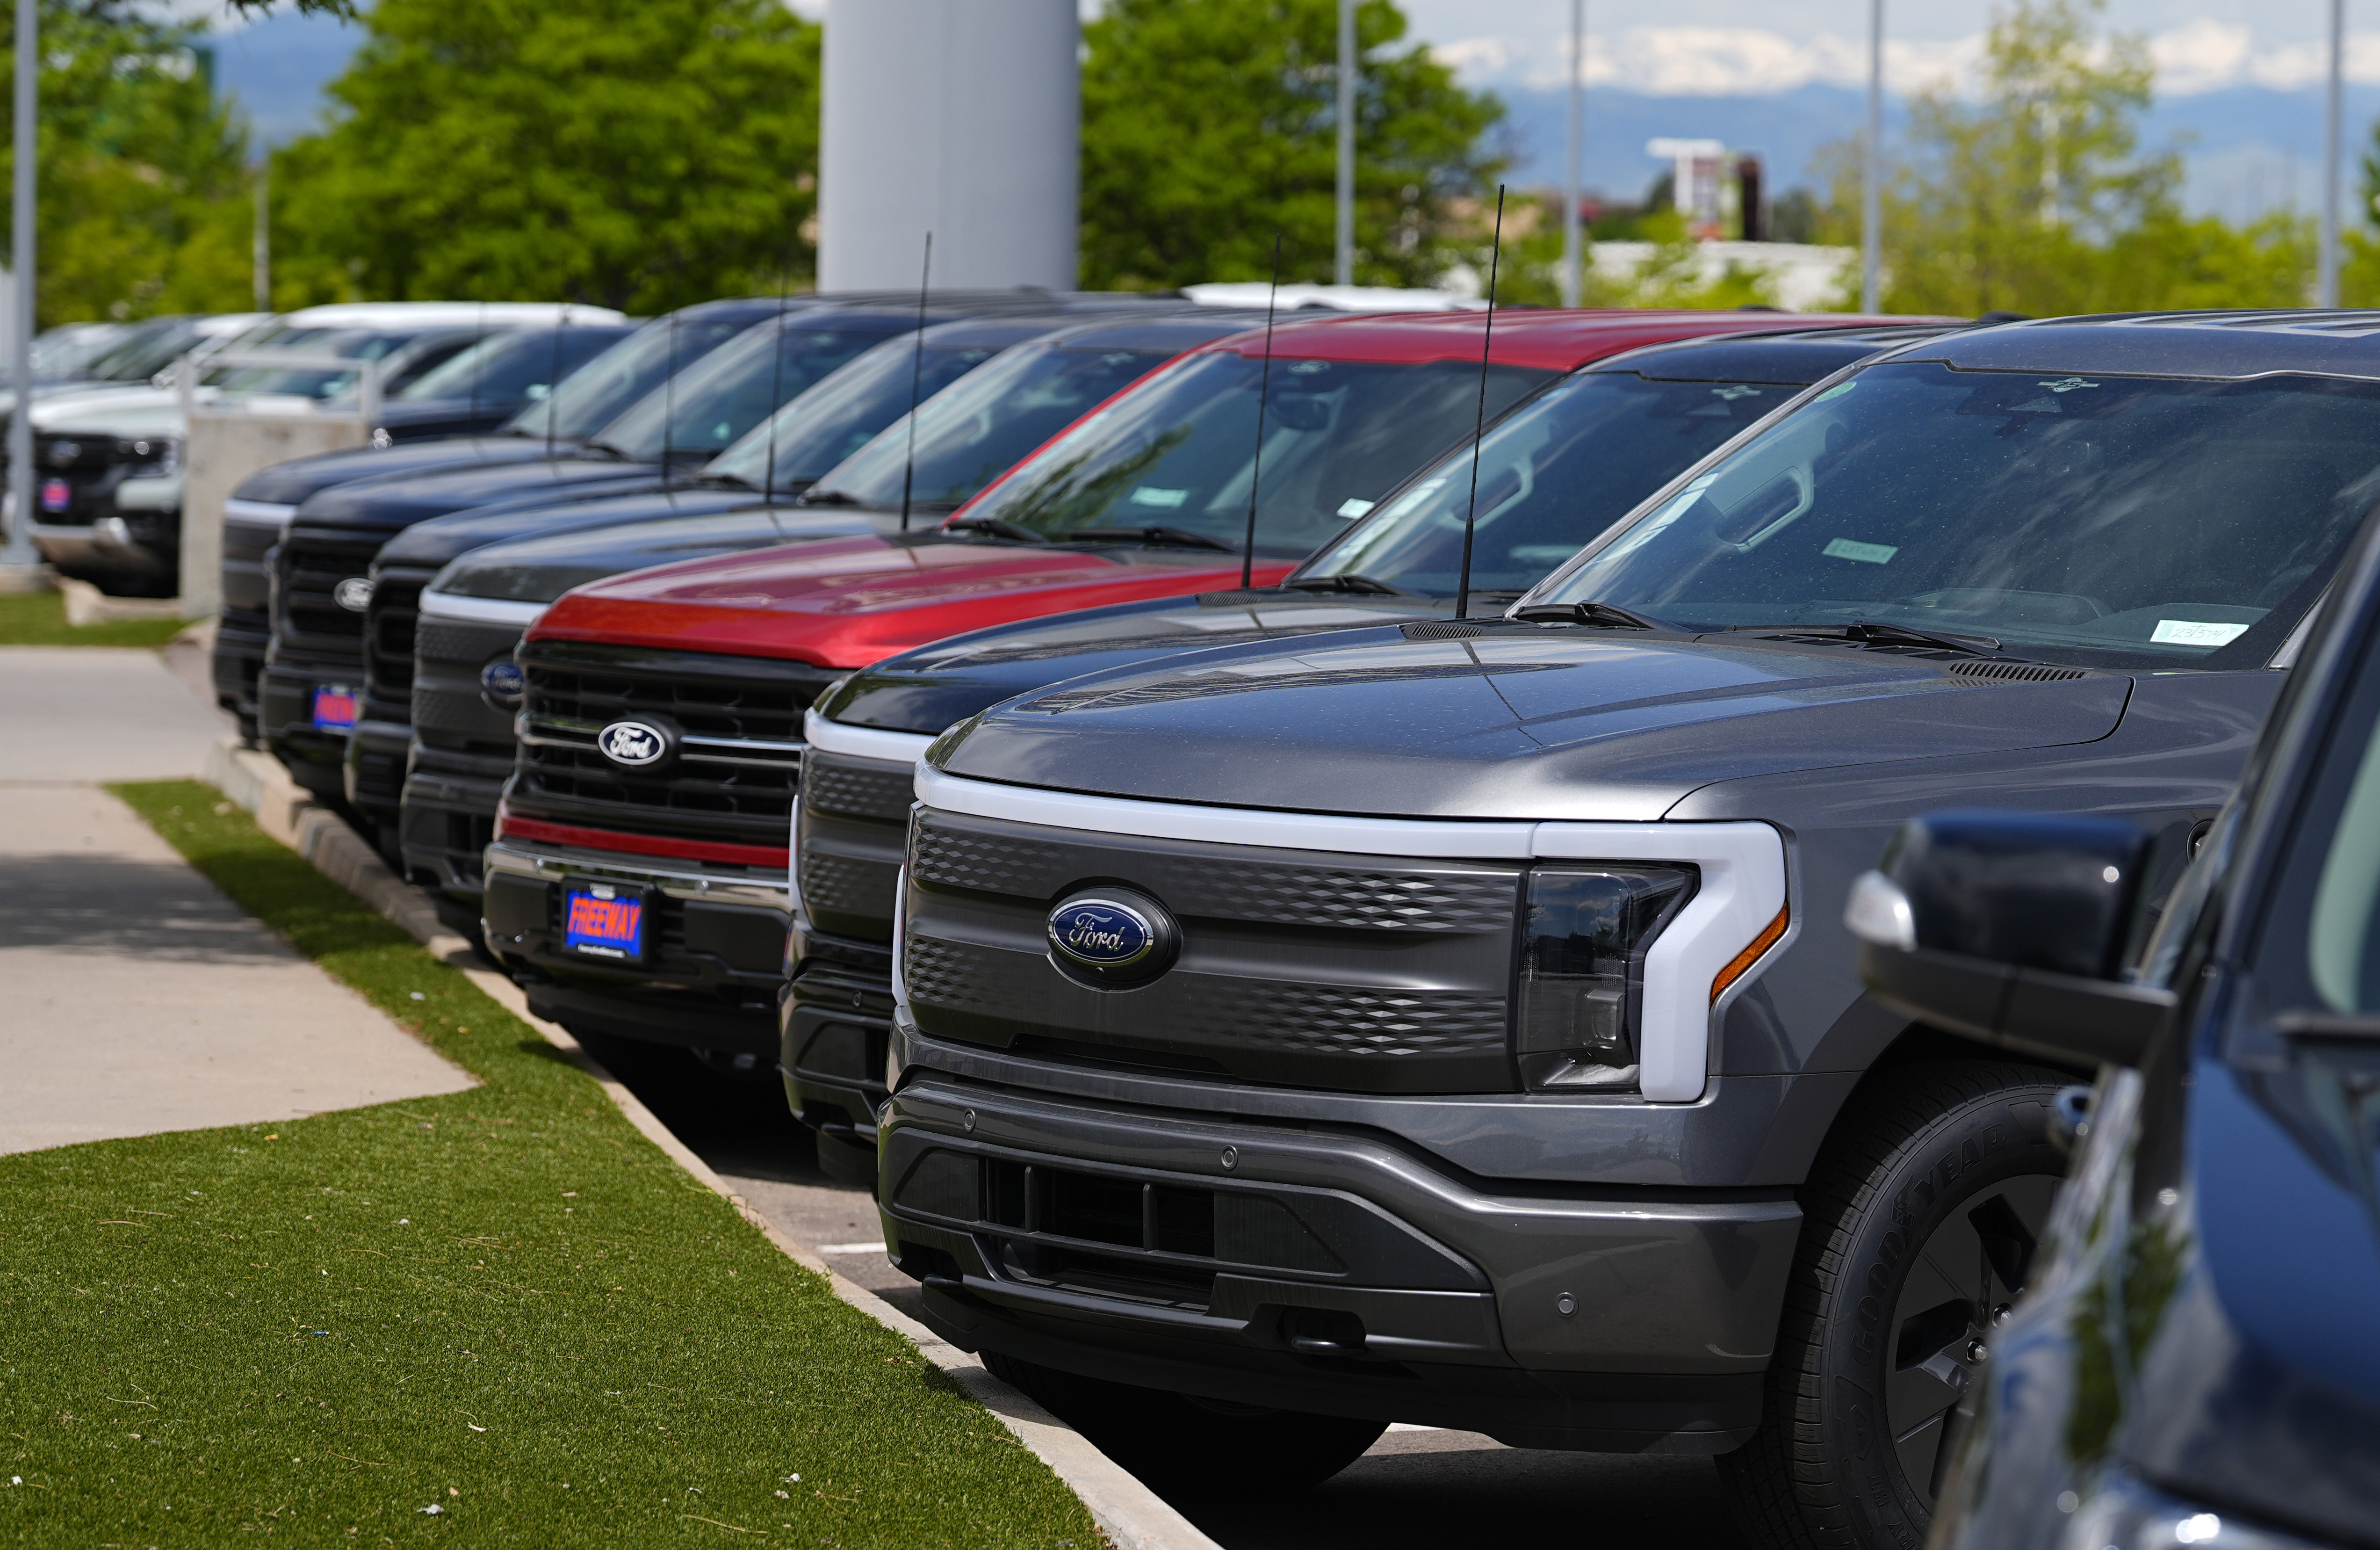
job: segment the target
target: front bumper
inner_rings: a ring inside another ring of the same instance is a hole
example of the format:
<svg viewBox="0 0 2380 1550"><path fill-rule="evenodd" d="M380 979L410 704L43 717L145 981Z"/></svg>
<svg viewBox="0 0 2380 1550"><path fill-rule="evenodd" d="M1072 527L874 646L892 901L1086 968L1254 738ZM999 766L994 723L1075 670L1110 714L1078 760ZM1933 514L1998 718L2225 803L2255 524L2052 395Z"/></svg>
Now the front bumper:
<svg viewBox="0 0 2380 1550"><path fill-rule="evenodd" d="M795 920L795 970L782 1008L780 1064L791 1109L803 1123L836 1140L873 1151L877 1140L876 1115L888 1097L884 1079L892 1013L892 953L888 946L825 936Z"/></svg>
<svg viewBox="0 0 2380 1550"><path fill-rule="evenodd" d="M483 854L482 924L488 945L516 972L532 1012L573 1030L773 1058L778 1048L776 1007L790 912L788 885L783 875L689 862L658 861L593 849L498 839ZM567 879L589 879L650 889L659 905L645 962L616 966L565 952L561 926L562 884Z"/></svg>
<svg viewBox="0 0 2380 1550"><path fill-rule="evenodd" d="M1802 1215L1791 1199L1580 1184L1509 1189L1440 1169L1394 1137L1151 1108L1128 1102L1129 1078L1118 1078L1113 1100L1063 1097L945 1077L931 1068L934 1042L903 1030L905 1081L880 1117L880 1208L896 1264L925 1283L925 1320L953 1343L1080 1373L1232 1402L1477 1430L1516 1446L1619 1451L1725 1452L1753 1430Z"/></svg>
<svg viewBox="0 0 2380 1550"><path fill-rule="evenodd" d="M427 745L417 738L410 747L400 796L399 843L407 873L454 898L477 902L482 891L483 855L494 836L494 821L504 783L513 771L513 756L476 755Z"/></svg>
<svg viewBox="0 0 2380 1550"><path fill-rule="evenodd" d="M346 800L344 762L350 733L346 728L318 727L314 722L315 692L321 689L344 689L360 702L365 685L361 661L274 650L260 672L256 690L260 735L298 784L318 796L338 803Z"/></svg>
<svg viewBox="0 0 2380 1550"><path fill-rule="evenodd" d="M406 724L370 718L358 721L342 753L343 791L350 807L387 832L394 832L399 820L412 729Z"/></svg>
<svg viewBox="0 0 2380 1550"><path fill-rule="evenodd" d="M259 681L270 641L270 618L263 610L235 607L226 604L220 616L211 667L218 705L237 717L244 736L253 740L259 733Z"/></svg>

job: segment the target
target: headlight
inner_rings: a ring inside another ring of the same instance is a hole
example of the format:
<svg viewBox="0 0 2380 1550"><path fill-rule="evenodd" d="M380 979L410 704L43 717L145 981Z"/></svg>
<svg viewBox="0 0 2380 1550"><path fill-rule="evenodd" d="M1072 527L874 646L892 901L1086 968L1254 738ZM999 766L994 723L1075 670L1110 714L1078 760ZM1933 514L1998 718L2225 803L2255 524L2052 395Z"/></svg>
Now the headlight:
<svg viewBox="0 0 2380 1550"><path fill-rule="evenodd" d="M1633 1084L1638 1074L1636 1028L1641 1016L1643 966L1645 950L1693 893L1698 876L1692 867L1579 865L1537 867L1529 873L1515 989L1515 1052L1529 1088L1614 1087Z"/></svg>
<svg viewBox="0 0 2380 1550"><path fill-rule="evenodd" d="M2320 1550L2313 1541L2237 1519L2176 1498L2137 1480L2114 1480L2075 1507L2058 1550Z"/></svg>
<svg viewBox="0 0 2380 1550"><path fill-rule="evenodd" d="M127 467L130 477L158 477L176 471L179 466L180 445L177 438L160 436L119 439L115 444L114 461Z"/></svg>

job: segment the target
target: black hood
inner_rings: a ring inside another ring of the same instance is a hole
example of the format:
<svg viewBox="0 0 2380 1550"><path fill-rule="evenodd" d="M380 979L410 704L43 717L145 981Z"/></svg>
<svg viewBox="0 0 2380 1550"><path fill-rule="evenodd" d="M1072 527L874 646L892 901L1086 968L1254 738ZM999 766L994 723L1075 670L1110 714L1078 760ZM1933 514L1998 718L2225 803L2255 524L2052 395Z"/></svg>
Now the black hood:
<svg viewBox="0 0 2380 1550"><path fill-rule="evenodd" d="M249 477L233 493L237 499L296 506L334 486L366 478L400 478L473 466L512 464L543 458L548 453L543 442L525 437L496 435L400 445L389 448L358 447L294 459L269 467Z"/></svg>
<svg viewBox="0 0 2380 1550"><path fill-rule="evenodd" d="M1275 589L1153 600L1079 612L971 632L901 653L852 675L819 710L832 720L851 726L934 734L1000 702L1067 679L1203 650L1451 615L1452 602L1412 597L1357 596Z"/></svg>
<svg viewBox="0 0 2380 1550"><path fill-rule="evenodd" d="M661 565L811 540L834 538L891 530L864 515L752 505L747 503L734 510L581 528L476 548L449 564L431 583L432 590L454 595L518 602L550 603L573 587L607 577Z"/></svg>
<svg viewBox="0 0 2380 1550"><path fill-rule="evenodd" d="M660 466L597 457L563 457L550 462L541 458L505 464L453 468L413 475L399 474L353 482L320 493L303 502L294 520L310 528L388 531L454 513L499 505L520 506L653 490L663 484L665 474Z"/></svg>
<svg viewBox="0 0 2380 1550"><path fill-rule="evenodd" d="M1659 818L1697 786L1750 775L2065 745L2105 738L2119 721L2131 683L2126 675L2088 674L2064 681L2010 683L1963 675L1981 664L1868 649L1511 625L1437 622L1336 634L1306 646L1252 645L1079 678L999 707L954 732L933 757L954 775L1123 797L1305 812L1477 819Z"/></svg>
<svg viewBox="0 0 2380 1550"><path fill-rule="evenodd" d="M378 563L435 568L465 554L495 543L597 529L712 515L761 504L756 493L739 486L722 484L625 494L552 505L505 505L491 509L473 509L416 524L395 536L381 552Z"/></svg>

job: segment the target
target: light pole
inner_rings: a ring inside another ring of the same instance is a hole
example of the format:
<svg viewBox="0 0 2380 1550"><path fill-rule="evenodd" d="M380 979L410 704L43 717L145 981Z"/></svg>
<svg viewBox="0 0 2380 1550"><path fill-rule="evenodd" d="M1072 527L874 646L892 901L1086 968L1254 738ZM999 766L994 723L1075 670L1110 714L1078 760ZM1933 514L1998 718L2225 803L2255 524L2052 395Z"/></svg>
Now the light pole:
<svg viewBox="0 0 2380 1550"><path fill-rule="evenodd" d="M13 376L17 394L9 432L9 466L14 511L5 551L0 551L0 569L29 572L36 561L30 532L34 509L32 406L32 339L35 317L35 206L37 140L38 24L35 0L18 0L16 6L13 170Z"/></svg>
<svg viewBox="0 0 2380 1550"><path fill-rule="evenodd" d="M1861 311L1872 314L1879 311L1881 147L1884 25L1884 0L1871 0L1869 75L1863 156L1861 259Z"/></svg>
<svg viewBox="0 0 2380 1550"><path fill-rule="evenodd" d="M1579 209L1582 193L1585 0L1572 0L1572 41L1568 89L1567 162L1562 227L1563 246L1560 297L1565 307L1578 307L1583 294L1582 255Z"/></svg>
<svg viewBox="0 0 2380 1550"><path fill-rule="evenodd" d="M2315 301L2320 308L2337 308L2339 304L2339 209L2341 165L2343 53L2345 0L2330 0L2322 202Z"/></svg>
<svg viewBox="0 0 2380 1550"><path fill-rule="evenodd" d="M1356 21L1356 0L1338 0L1337 145L1334 255L1334 281L1339 286L1354 285L1354 184L1357 85L1359 67Z"/></svg>

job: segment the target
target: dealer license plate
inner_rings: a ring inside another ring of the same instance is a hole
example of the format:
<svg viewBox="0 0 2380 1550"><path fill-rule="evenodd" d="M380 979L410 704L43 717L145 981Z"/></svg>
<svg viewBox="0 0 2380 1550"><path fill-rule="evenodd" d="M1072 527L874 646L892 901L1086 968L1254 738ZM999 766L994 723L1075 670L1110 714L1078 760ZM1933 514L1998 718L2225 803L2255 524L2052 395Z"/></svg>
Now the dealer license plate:
<svg viewBox="0 0 2380 1550"><path fill-rule="evenodd" d="M351 731L357 723L358 694L347 686L320 686L313 692L312 721L315 730Z"/></svg>
<svg viewBox="0 0 2380 1550"><path fill-rule="evenodd" d="M584 956L617 961L640 961L645 955L649 899L643 891L628 886L595 882L574 882L564 885L564 944L565 950Z"/></svg>

